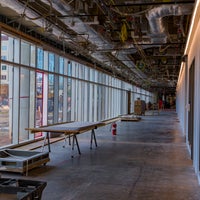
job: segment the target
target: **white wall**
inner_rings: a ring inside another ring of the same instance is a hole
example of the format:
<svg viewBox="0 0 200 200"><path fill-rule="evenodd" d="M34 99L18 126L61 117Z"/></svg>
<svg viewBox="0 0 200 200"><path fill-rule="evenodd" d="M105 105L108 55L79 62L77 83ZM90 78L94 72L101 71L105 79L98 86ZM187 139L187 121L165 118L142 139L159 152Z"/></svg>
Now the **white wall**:
<svg viewBox="0 0 200 200"><path fill-rule="evenodd" d="M200 100L199 102L200 96L200 21L199 16L193 14L193 18L190 29L190 37L187 42L187 45L185 51L185 55L187 55L187 59L185 63L182 65L182 69L180 73L177 88L177 111L181 126L183 130L183 132L186 136L186 142L188 145L188 114L189 110L188 99L189 90L190 90L188 82L189 80L189 70L192 63L195 59L194 68L195 70L194 75L195 73L194 82L194 120L193 124L194 130L193 135L194 133L193 148L193 163L195 171L200 182L199 170L199 166L200 158L199 160L200 142L200 136L199 138L200 130ZM198 1L195 8L194 13L200 13L200 5L199 1ZM188 149L190 153L190 148L188 148Z"/></svg>

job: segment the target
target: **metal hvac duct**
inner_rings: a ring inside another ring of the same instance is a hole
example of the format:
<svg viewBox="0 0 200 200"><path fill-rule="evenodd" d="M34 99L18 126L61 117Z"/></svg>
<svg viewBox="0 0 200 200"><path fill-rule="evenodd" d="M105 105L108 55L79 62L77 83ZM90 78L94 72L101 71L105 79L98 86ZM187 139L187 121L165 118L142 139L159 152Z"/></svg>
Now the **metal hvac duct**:
<svg viewBox="0 0 200 200"><path fill-rule="evenodd" d="M109 49L114 49L114 45L110 43L105 39L98 33L87 24L85 24L82 20L77 17L69 17L66 19L61 19L62 21L74 31L78 33L87 33L89 36L88 41L89 41L96 46L99 50L103 49L105 52L100 53L102 52L97 53L95 52L90 54L93 58L97 59L100 62L104 62L110 59L109 58L105 53L107 51L108 52L112 51ZM54 9L55 9L59 12L64 15L73 13L73 9L66 3L62 1L58 0L52 0L52 5ZM146 78L146 76L141 72L137 69L136 70L135 65L131 60L129 61L122 61L122 63L132 70L134 73L138 75L138 77L142 78ZM127 56L126 55L120 54L120 59L123 60L128 60ZM48 0L41 0L43 3L48 4ZM71 24L72 21L74 21L74 25L72 27Z"/></svg>
<svg viewBox="0 0 200 200"><path fill-rule="evenodd" d="M165 27L163 23L163 17L168 16L174 16L189 15L191 14L193 9L193 5L192 4L186 5L181 4L177 5L178 4L173 4L171 5L164 5L156 7L155 7L147 12L146 17L148 19L150 27L152 42L162 43L166 43L167 41L167 36Z"/></svg>

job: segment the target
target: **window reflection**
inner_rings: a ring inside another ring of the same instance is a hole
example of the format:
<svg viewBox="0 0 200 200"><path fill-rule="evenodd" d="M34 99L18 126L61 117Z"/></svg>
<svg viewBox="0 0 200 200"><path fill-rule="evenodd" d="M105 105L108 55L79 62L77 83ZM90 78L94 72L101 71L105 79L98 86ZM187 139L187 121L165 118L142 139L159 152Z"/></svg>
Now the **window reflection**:
<svg viewBox="0 0 200 200"><path fill-rule="evenodd" d="M53 116L54 112L53 114L54 108L54 76L53 74L49 74L48 79L48 124L52 124L53 122Z"/></svg>
<svg viewBox="0 0 200 200"><path fill-rule="evenodd" d="M0 145L4 144L5 145L11 144L12 140L12 138L11 131L12 133L11 126L12 108L10 107L11 103L11 102L8 101L13 98L11 92L9 97L9 88L11 88L11 82L9 82L9 76L13 77L12 76L12 67L8 66L7 65L7 70L3 71L1 70L0 74L6 74L6 79L1 79L0 84L0 137L1 135L0 141Z"/></svg>
<svg viewBox="0 0 200 200"><path fill-rule="evenodd" d="M36 75L36 107L35 122L36 127L38 127L42 125L42 119L43 103L43 80L44 74L40 72L37 72Z"/></svg>
<svg viewBox="0 0 200 200"><path fill-rule="evenodd" d="M43 125L66 121L70 121L74 119L88 121L101 120L107 118L111 118L125 112L126 108L122 102L126 102L126 88L132 88L133 93L137 93L134 88L126 83L112 78L108 75L86 66L62 56L51 52L47 48L46 50L24 39L20 39L2 32L1 37L1 57L0 80L0 146L15 144L27 140L42 136L42 133L32 134L24 128L31 127L38 127ZM153 98L152 94L148 93L149 97L149 101ZM146 93L142 91L141 98ZM114 109L113 105L118 105Z"/></svg>

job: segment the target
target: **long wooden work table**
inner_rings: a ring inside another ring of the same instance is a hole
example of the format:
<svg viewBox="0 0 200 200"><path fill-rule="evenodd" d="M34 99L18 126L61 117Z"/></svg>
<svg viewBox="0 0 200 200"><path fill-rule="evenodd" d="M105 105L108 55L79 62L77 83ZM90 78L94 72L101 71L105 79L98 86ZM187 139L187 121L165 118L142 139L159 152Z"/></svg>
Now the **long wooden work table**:
<svg viewBox="0 0 200 200"><path fill-rule="evenodd" d="M66 137L69 137L69 141L72 136L72 150L74 150L75 143L76 144L79 154L81 154L81 153L77 138L77 134L83 133L84 132L91 131L90 148L92 148L93 140L97 148L97 143L94 129L96 129L99 127L106 125L106 123L102 122L70 122L68 123L63 123L45 126L40 127L36 128L28 128L25 130L30 130L32 134L33 133L42 132L46 132L46 135L44 139L44 143L43 148L44 146L46 141L47 141L49 153L51 151L50 144L50 133L52 136L55 132L56 134L60 133L64 134L66 140Z"/></svg>

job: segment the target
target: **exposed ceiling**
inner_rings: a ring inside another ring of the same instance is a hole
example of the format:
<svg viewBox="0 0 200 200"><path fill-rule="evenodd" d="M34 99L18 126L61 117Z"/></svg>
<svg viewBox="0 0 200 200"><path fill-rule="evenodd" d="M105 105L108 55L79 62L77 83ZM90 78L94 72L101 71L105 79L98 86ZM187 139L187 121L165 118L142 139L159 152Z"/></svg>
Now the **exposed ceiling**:
<svg viewBox="0 0 200 200"><path fill-rule="evenodd" d="M9 25L24 31L32 36L42 38L41 36L45 36L47 42L72 54L86 60L107 71L113 75L126 81L137 85L149 90L154 91L163 90L174 93L182 60L188 33L194 4L194 0L125 0L0 0L0 6L1 22L5 23Z"/></svg>

